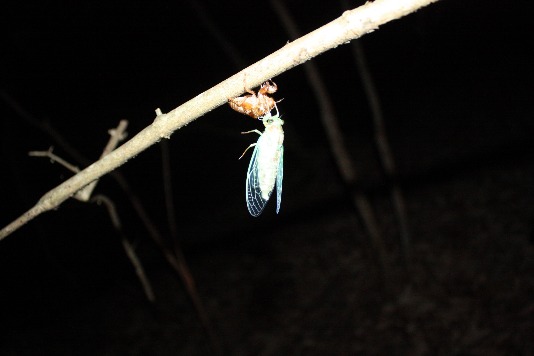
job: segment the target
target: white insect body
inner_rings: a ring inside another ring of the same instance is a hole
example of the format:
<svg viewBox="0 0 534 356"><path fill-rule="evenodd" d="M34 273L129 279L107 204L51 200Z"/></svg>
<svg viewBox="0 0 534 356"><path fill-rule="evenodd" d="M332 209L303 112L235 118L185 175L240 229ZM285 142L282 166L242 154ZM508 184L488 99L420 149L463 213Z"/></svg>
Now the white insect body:
<svg viewBox="0 0 534 356"><path fill-rule="evenodd" d="M276 184L277 192L277 207L276 212L278 213L280 209L281 201L283 173L283 148L284 132L282 128L283 122L278 113L273 116L269 113L262 118L265 129L263 133L258 130L249 131L244 133L256 132L261 136L256 143L251 145L246 149L255 146L247 172L246 187L246 200L248 209L251 215L256 217L260 215L268 201Z"/></svg>

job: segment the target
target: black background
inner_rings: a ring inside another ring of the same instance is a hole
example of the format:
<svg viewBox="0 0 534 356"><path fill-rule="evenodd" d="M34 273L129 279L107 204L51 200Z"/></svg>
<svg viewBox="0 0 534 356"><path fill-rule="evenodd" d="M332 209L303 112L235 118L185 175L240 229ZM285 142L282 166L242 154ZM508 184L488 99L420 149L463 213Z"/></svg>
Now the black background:
<svg viewBox="0 0 534 356"><path fill-rule="evenodd" d="M532 29L527 0L508 3L445 0L384 26L361 39L383 106L388 134L407 201L413 241L413 269L402 269L399 242L388 191L375 148L371 115L349 44L341 46L314 59L328 88L359 175L358 185L372 201L389 250L392 280L387 290L382 288L373 250L338 172L322 126L318 105L300 66L275 78L286 133L284 191L280 215L271 201L259 218L249 217L244 200L244 183L248 159L236 159L256 137L239 132L262 128L260 123L222 106L171 135L173 186L179 237L203 301L227 354L528 354L532 352L532 249L534 214L533 176ZM26 152L56 146L55 153L80 166L84 166L34 122L48 124L90 161L97 159L108 139L107 130L127 118L130 137L151 123L157 107L167 112L284 45L289 39L269 2L239 2L234 0L193 6L190 2L13 2L3 5L0 82L4 100L0 104L1 125L0 225L7 224L35 204L44 193L72 175L47 159L29 158ZM134 243L158 297L154 306L147 302L103 207L70 200L0 242L0 353L208 354L212 351L185 291L150 239L124 194L110 177L103 177L96 190L115 200L129 240ZM161 173L161 150L154 146L120 168L162 232L167 232ZM295 1L287 4L303 35L338 17L343 11L337 2ZM232 59L206 25L205 18L234 48ZM33 124L12 109L15 101L35 118Z"/></svg>

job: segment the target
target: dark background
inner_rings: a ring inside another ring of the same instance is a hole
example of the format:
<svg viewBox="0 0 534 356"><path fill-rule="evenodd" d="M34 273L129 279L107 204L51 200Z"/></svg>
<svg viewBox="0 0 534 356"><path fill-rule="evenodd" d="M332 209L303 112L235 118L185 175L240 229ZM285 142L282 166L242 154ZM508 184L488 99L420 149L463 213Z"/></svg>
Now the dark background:
<svg viewBox="0 0 534 356"><path fill-rule="evenodd" d="M373 139L372 120L349 44L341 46L314 59L328 88L359 175L358 187L370 198L386 240L391 278L385 289L375 254L338 172L321 123L318 105L300 66L275 78L286 133L283 201L279 216L272 201L259 218L249 217L243 196L248 159L236 159L256 137L239 132L262 127L260 123L222 106L173 134L170 141L176 214L180 242L211 322L227 354L445 354L449 355L532 354L534 205L532 28L527 1L497 2L445 0L384 26L361 39L382 102L389 137L399 172L397 178L405 193L412 234L413 261L407 271L400 257L400 244L387 184L381 169ZM29 158L26 152L56 146L55 153L83 167L37 124L47 123L91 162L98 158L108 138L107 130L127 118L131 137L151 123L159 106L165 113L284 45L289 39L269 2L231 1L192 4L188 2L45 2L5 3L1 15L0 87L4 97L0 104L0 225L4 226L35 204L44 193L72 175L47 159ZM147 301L103 207L70 200L0 242L0 354L211 354L210 343L184 288L150 239L124 193L110 177L103 177L96 190L115 200L129 240L134 243L158 298L153 305ZM154 146L120 168L160 230L167 236L160 147ZM341 15L341 4L330 2L297 1L286 3L304 35ZM205 23L206 18L231 44L242 63L231 59ZM12 109L15 101L36 119L33 123Z"/></svg>

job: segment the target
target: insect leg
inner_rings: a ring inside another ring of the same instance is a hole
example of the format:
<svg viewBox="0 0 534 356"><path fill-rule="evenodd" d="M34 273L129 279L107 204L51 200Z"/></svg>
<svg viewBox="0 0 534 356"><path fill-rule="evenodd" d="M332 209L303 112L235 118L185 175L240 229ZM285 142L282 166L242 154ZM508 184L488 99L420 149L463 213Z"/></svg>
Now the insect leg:
<svg viewBox="0 0 534 356"><path fill-rule="evenodd" d="M241 156L238 158L241 159L243 157L248 150L249 149L252 147L256 146L257 143L252 143L254 144L249 145L245 150Z"/></svg>
<svg viewBox="0 0 534 356"><path fill-rule="evenodd" d="M246 134L250 133L255 132L259 134L261 137L262 133L258 130L257 129L248 131L244 132L241 132L241 134Z"/></svg>
<svg viewBox="0 0 534 356"><path fill-rule="evenodd" d="M241 134L245 134L252 133L254 132L259 134L261 137L262 133L258 130L257 129L253 130L245 132L241 132ZM254 143L247 147L247 148L240 157L239 159L241 159L247 151L247 150L256 145L256 143Z"/></svg>
<svg viewBox="0 0 534 356"><path fill-rule="evenodd" d="M279 112L275 101L274 107L276 111L276 115L275 116L279 117Z"/></svg>

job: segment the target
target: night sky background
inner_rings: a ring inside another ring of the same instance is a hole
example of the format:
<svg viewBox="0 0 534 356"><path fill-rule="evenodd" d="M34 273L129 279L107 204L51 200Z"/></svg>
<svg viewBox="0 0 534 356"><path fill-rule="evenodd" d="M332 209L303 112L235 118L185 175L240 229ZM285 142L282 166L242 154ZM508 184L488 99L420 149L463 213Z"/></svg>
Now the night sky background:
<svg viewBox="0 0 534 356"><path fill-rule="evenodd" d="M222 353L233 355L336 354L533 355L534 283L534 147L533 26L528 1L500 2L444 0L386 25L360 39L383 106L387 132L398 169L396 180L404 190L412 238L412 259L407 269L402 257L398 230L389 193L391 180L384 177L373 138L373 121L350 46L346 44L313 59L330 93L351 156L359 174L356 188L370 198L386 243L389 267L386 286L374 250L337 167L323 128L317 103L301 65L275 78L279 108L285 122L284 190L280 215L271 200L259 219L250 217L245 204L245 177L249 157L236 159L256 137L239 132L263 128L260 122L221 106L174 133L169 141L176 220L181 247ZM283 46L290 39L268 1L227 1L214 2L43 2L5 2L0 13L0 225L6 225L35 204L42 195L72 175L50 159L28 157L28 151L54 148L55 154L82 167L98 158L108 139L107 131L126 118L130 138L153 121L156 107L167 112ZM206 333L179 277L168 265L117 182L108 176L101 178L96 191L114 200L124 226L124 235L134 246L154 289L157 301L149 303L103 206L69 200L0 241L0 354L213 354L218 350ZM161 150L157 144L119 168L165 238L170 241L164 199ZM303 35L339 17L344 9L337 1L285 1ZM85 158L84 163L50 134L50 127ZM226 40L234 49L230 56L214 33ZM351 2L352 9L364 2Z"/></svg>

